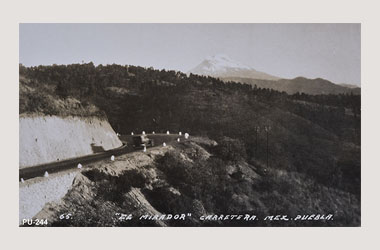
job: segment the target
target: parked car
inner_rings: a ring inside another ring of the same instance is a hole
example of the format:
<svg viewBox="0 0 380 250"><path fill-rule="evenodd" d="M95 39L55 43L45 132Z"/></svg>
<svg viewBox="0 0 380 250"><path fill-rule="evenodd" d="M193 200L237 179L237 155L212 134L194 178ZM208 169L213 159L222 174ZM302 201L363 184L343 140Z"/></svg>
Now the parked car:
<svg viewBox="0 0 380 250"><path fill-rule="evenodd" d="M154 146L154 142L153 140L148 138L147 135L139 135L137 136L133 136L133 147L136 148L143 148L144 146L147 147L152 147Z"/></svg>

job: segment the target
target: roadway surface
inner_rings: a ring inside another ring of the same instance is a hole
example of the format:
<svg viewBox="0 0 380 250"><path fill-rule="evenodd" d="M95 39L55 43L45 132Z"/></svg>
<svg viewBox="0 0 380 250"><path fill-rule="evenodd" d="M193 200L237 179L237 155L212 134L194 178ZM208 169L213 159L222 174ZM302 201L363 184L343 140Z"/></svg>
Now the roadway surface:
<svg viewBox="0 0 380 250"><path fill-rule="evenodd" d="M120 138L123 143L121 147L93 154L75 158L72 158L60 161L43 164L25 168L19 170L19 180L25 180L37 177L42 177L46 171L50 174L70 169L77 168L79 162L82 165L99 161L105 159L110 158L112 155L117 156L136 151L141 151L141 149L135 149L133 146L133 136L129 135L121 135ZM176 134L147 134L148 138L153 139L155 147L160 147L164 143L169 144L177 139L183 137Z"/></svg>

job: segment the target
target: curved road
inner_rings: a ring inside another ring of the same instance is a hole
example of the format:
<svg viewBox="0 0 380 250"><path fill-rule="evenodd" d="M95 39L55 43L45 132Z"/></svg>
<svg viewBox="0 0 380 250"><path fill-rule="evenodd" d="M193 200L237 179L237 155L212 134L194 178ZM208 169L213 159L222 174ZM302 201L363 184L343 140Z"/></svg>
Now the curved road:
<svg viewBox="0 0 380 250"><path fill-rule="evenodd" d="M19 169L19 181L22 177L24 180L38 177L42 177L46 171L49 173L54 173L69 169L76 168L78 163L85 164L89 163L94 162L108 158L112 155L116 156L135 151L139 151L132 147L133 144L132 139L133 136L128 136L122 135L120 138L124 144L120 147L115 149L75 158L73 158L57 162L48 163L34 166L21 169ZM176 138L182 137L177 134L173 134L169 135L165 134L149 134L148 137L154 140L155 145L161 146L163 142L169 143L176 140Z"/></svg>

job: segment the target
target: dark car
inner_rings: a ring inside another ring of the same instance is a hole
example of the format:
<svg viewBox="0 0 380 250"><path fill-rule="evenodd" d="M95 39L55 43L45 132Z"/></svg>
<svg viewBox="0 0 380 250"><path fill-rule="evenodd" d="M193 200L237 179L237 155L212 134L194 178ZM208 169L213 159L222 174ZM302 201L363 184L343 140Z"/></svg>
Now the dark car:
<svg viewBox="0 0 380 250"><path fill-rule="evenodd" d="M150 140L146 135L138 135L133 137L133 147L136 148L143 148L144 146L147 147L152 147L154 146L154 142L151 138Z"/></svg>

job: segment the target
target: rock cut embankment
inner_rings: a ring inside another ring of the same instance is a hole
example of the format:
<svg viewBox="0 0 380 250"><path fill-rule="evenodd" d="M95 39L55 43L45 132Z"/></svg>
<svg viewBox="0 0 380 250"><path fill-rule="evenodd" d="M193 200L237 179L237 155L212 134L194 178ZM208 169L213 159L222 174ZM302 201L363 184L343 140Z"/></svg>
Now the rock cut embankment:
<svg viewBox="0 0 380 250"><path fill-rule="evenodd" d="M19 167L23 168L36 165L87 155L119 147L123 144L119 139L107 120L96 117L64 117L36 115L31 116L25 115L20 115L19 122Z"/></svg>

